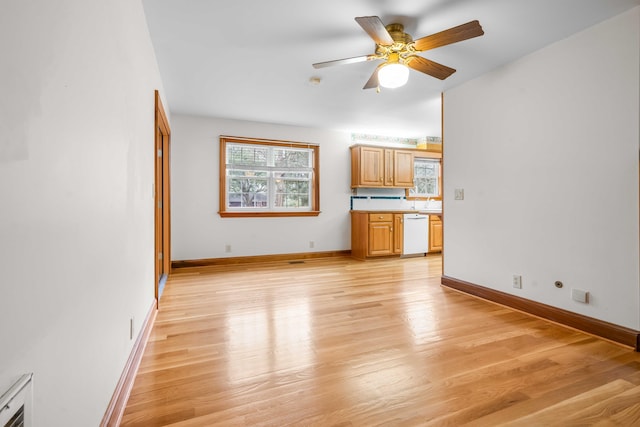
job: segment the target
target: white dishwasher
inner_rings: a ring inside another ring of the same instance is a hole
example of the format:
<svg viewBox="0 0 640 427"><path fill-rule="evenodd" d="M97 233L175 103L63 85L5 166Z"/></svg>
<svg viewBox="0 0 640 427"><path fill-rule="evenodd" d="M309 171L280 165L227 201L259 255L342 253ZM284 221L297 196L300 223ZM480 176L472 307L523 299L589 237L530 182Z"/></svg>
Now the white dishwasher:
<svg viewBox="0 0 640 427"><path fill-rule="evenodd" d="M412 213L410 214L404 214L403 227L403 255L423 254L428 252L429 234L429 215L423 214Z"/></svg>

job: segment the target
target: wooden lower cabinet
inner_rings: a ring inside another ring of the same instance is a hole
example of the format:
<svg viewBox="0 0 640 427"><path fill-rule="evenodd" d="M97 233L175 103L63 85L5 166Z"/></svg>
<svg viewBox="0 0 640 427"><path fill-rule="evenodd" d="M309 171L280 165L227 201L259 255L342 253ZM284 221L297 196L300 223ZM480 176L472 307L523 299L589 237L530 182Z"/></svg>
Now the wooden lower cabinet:
<svg viewBox="0 0 640 427"><path fill-rule="evenodd" d="M384 212L368 212L352 211L352 230L351 234L352 248L352 256L359 259L364 259L368 257L398 255L402 254L403 214Z"/></svg>
<svg viewBox="0 0 640 427"><path fill-rule="evenodd" d="M394 219L393 242L393 254L402 254L403 250L403 244L404 240L403 239L404 235L403 224L404 218L403 214L394 214Z"/></svg>
<svg viewBox="0 0 640 427"><path fill-rule="evenodd" d="M368 229L368 255L372 256L389 255L393 253L393 224L392 215L388 215L390 220L371 220L370 218Z"/></svg>
<svg viewBox="0 0 640 427"><path fill-rule="evenodd" d="M430 215L429 238L429 252L441 252L443 244L443 226L442 221L440 217L436 215Z"/></svg>

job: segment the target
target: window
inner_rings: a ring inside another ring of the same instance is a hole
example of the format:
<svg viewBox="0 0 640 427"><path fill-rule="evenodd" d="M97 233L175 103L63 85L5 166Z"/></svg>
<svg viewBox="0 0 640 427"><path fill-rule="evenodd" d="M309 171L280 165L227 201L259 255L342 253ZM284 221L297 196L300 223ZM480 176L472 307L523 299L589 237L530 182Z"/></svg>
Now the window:
<svg viewBox="0 0 640 427"><path fill-rule="evenodd" d="M440 163L439 159L436 159L416 156L414 159L414 187L408 190L407 197L418 198L437 198L441 196L440 191Z"/></svg>
<svg viewBox="0 0 640 427"><path fill-rule="evenodd" d="M319 190L318 167L319 146L310 144L229 137L220 137L220 216L225 217L270 216L317 216L319 212Z"/></svg>

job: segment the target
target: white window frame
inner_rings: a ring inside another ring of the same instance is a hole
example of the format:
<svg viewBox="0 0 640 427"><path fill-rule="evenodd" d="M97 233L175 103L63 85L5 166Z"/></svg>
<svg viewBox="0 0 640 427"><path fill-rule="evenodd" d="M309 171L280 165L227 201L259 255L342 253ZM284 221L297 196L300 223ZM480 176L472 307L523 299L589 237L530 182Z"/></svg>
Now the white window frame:
<svg viewBox="0 0 640 427"><path fill-rule="evenodd" d="M437 165L436 184L436 192L427 194L423 193L416 193L417 185L412 188L406 190L406 195L407 199L421 200L430 199L434 199L436 200L441 199L442 189L442 164L441 159L425 155L414 155L414 166L416 162L431 162ZM419 175L414 172L414 185L419 178Z"/></svg>

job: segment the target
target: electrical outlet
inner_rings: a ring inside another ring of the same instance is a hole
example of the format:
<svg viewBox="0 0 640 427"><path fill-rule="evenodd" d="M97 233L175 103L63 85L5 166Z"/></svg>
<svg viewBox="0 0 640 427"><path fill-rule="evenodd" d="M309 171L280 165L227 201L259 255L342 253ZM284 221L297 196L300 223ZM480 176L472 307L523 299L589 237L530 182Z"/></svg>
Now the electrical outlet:
<svg viewBox="0 0 640 427"><path fill-rule="evenodd" d="M130 340L132 340L134 335L134 319L132 316L130 319Z"/></svg>
<svg viewBox="0 0 640 427"><path fill-rule="evenodd" d="M512 284L513 288L516 288L521 289L522 287L522 276L518 275L513 275Z"/></svg>
<svg viewBox="0 0 640 427"><path fill-rule="evenodd" d="M588 304L589 298L589 292L587 291L582 290L578 289L572 289L571 295L573 300L579 302L583 303Z"/></svg>
<svg viewBox="0 0 640 427"><path fill-rule="evenodd" d="M314 248L315 246L315 242L313 241L309 241L309 248Z"/></svg>
<svg viewBox="0 0 640 427"><path fill-rule="evenodd" d="M225 253L230 253L232 252L232 248L230 244L226 244L225 247Z"/></svg>
<svg viewBox="0 0 640 427"><path fill-rule="evenodd" d="M456 188L454 191L454 199L457 200L464 200L464 189L462 188Z"/></svg>

